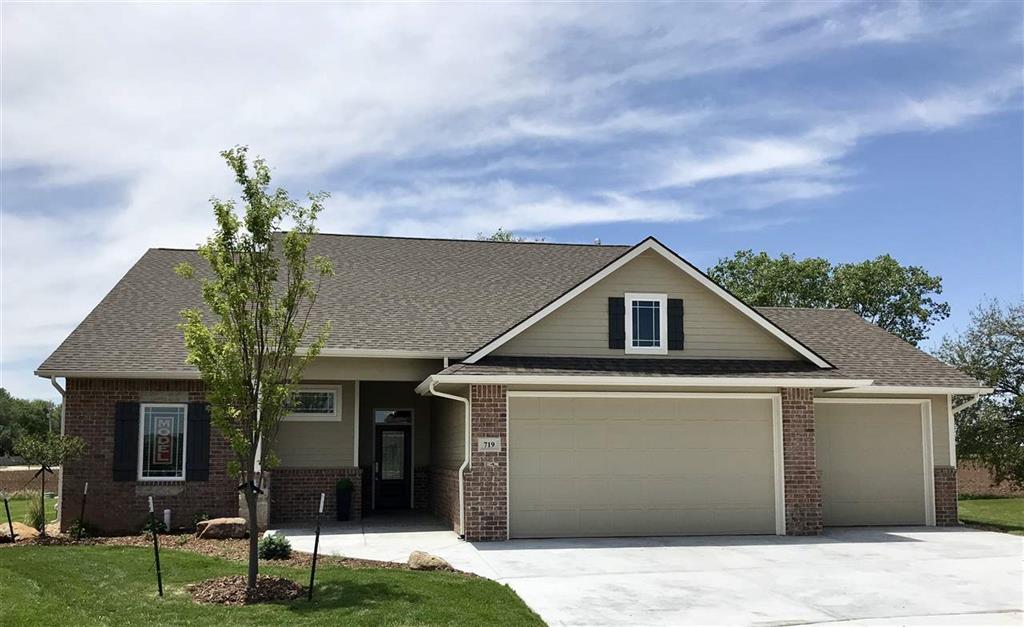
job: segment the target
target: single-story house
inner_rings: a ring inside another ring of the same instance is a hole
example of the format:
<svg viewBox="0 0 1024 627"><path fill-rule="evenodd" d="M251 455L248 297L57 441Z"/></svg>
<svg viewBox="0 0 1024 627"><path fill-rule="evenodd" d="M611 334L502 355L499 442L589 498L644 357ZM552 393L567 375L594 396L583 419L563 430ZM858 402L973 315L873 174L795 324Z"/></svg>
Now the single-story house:
<svg viewBox="0 0 1024 627"><path fill-rule="evenodd" d="M353 480L355 516L419 507L434 513L470 541L552 537L708 534L818 534L825 525L953 525L957 523L953 396L987 393L977 381L846 310L750 307L653 237L632 246L520 243L316 234L310 252L331 258L337 273L324 283L312 318L334 322L324 353L309 366L298 394L300 411L284 420L273 448L281 463L269 472L267 507L270 524L311 520L322 491L331 494L339 477ZM66 379L64 431L85 438L89 454L65 466L61 486L63 526L71 523L85 482L89 482L90 522L107 532L140 528L152 494L159 509L170 508L174 526L187 526L198 513L221 515L238 512L237 480L227 474L228 446L209 424L202 382L185 360L179 311L202 303L197 285L175 276L174 267L184 261L203 266L195 250L150 249L35 373Z"/></svg>

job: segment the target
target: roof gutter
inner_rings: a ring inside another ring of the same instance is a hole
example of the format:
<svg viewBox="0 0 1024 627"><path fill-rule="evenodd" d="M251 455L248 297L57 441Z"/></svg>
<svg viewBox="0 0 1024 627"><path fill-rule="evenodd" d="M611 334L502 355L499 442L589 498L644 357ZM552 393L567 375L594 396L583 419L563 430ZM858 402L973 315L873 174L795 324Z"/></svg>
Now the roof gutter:
<svg viewBox="0 0 1024 627"><path fill-rule="evenodd" d="M606 386L666 387L679 386L721 387L756 387L767 388L790 387L804 387L838 389L870 387L873 379L808 378L792 377L716 377L638 376L634 375L618 376L590 375L519 375L513 374L491 375L436 374L428 377L416 389L417 393L426 394L434 385L449 384L518 384L523 385Z"/></svg>
<svg viewBox="0 0 1024 627"><path fill-rule="evenodd" d="M66 390L57 383L56 378L51 376L49 380L54 389L61 395L60 433L63 437L65 433L66 397ZM62 509L64 501L63 486L63 464L60 468L58 476L58 497L57 502L58 520L62 520Z"/></svg>
<svg viewBox="0 0 1024 627"><path fill-rule="evenodd" d="M464 405L464 459L458 470L459 502L459 535L465 535L465 471L470 467L471 457L471 418L470 403L467 398L434 390L435 383L430 376L426 394L460 402ZM416 391L422 393L418 387Z"/></svg>

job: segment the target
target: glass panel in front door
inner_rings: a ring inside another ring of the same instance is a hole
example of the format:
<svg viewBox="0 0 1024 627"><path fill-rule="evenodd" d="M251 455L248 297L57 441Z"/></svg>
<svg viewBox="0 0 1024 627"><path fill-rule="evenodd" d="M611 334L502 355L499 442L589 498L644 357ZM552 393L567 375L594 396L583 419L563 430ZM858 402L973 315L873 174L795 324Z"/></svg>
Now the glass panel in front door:
<svg viewBox="0 0 1024 627"><path fill-rule="evenodd" d="M382 458L381 463L381 480L399 480L404 479L405 445L405 433L401 431L384 431L381 435Z"/></svg>

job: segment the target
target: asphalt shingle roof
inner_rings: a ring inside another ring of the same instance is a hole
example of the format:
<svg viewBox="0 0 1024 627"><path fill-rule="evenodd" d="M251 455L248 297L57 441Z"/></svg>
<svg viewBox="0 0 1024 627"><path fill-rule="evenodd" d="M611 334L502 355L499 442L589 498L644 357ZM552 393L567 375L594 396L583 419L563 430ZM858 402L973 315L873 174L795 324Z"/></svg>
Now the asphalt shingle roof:
<svg viewBox="0 0 1024 627"><path fill-rule="evenodd" d="M584 245L377 237L322 234L314 237L310 253L330 257L337 274L324 282L313 316L314 328L329 318L334 326L327 345L328 349L397 350L468 354L489 342L630 249L625 246ZM837 367L828 371L797 362L731 360L597 359L488 356L476 364L454 364L446 373L641 374L653 376L784 376L875 379L875 385L975 387L978 382L846 310L758 308L763 315ZM197 285L175 275L174 267L185 260L201 271L204 263L194 250L150 249L39 368L40 373L75 372L190 373L178 324L182 308L203 307Z"/></svg>

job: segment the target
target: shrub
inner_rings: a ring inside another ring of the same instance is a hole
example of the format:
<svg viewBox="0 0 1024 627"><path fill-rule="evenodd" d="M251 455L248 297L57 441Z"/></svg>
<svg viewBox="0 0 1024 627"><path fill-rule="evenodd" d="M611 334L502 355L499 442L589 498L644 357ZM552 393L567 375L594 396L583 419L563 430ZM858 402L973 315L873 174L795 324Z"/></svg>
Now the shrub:
<svg viewBox="0 0 1024 627"><path fill-rule="evenodd" d="M211 518L209 514L205 512L198 512L193 515L192 520L193 527L199 524L198 523L206 520L210 520Z"/></svg>
<svg viewBox="0 0 1024 627"><path fill-rule="evenodd" d="M94 535L94 528L86 522L79 518L75 518L70 524L67 531L68 535L72 538L88 538Z"/></svg>
<svg viewBox="0 0 1024 627"><path fill-rule="evenodd" d="M278 535L267 535L259 541L258 549L260 558L269 560L278 559L288 559L291 554L291 547L290 543L286 537Z"/></svg>
<svg viewBox="0 0 1024 627"><path fill-rule="evenodd" d="M38 497L27 499L28 507L21 522L36 529L42 528L45 523L45 511Z"/></svg>
<svg viewBox="0 0 1024 627"><path fill-rule="evenodd" d="M345 478L341 478L336 483L336 489L345 492L351 492L354 486L353 482L349 479Z"/></svg>
<svg viewBox="0 0 1024 627"><path fill-rule="evenodd" d="M154 529L157 533L166 533L167 529L165 524L161 520L149 517L148 517L145 522L140 533L145 534L153 533Z"/></svg>

